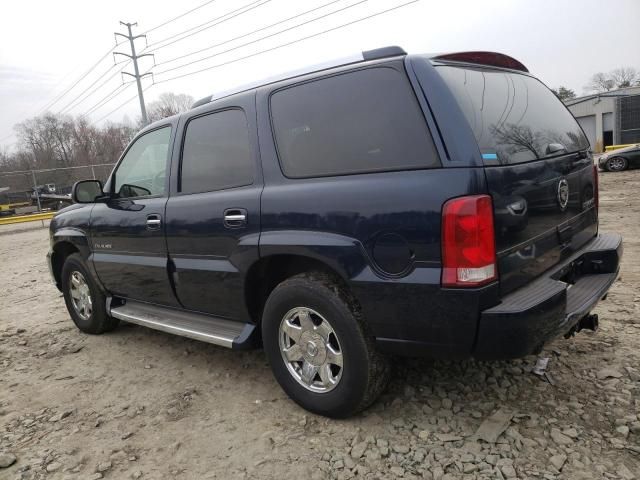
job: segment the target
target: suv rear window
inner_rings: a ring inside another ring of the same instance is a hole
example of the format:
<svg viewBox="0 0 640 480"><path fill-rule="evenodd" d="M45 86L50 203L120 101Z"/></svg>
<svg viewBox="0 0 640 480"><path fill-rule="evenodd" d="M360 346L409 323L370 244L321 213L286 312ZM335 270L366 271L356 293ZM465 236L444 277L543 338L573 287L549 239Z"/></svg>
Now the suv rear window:
<svg viewBox="0 0 640 480"><path fill-rule="evenodd" d="M432 168L440 165L433 142L411 87L403 73L387 67L376 67L347 73L312 81L281 90L271 96L272 121L282 169L286 176L297 178L340 175L395 170Z"/></svg>
<svg viewBox="0 0 640 480"><path fill-rule="evenodd" d="M238 109L232 109L197 117L189 121L185 134L181 168L181 193L194 193L218 190L252 184L254 179L254 172L255 168L252 150L250 143L247 122L244 112Z"/></svg>
<svg viewBox="0 0 640 480"><path fill-rule="evenodd" d="M522 74L479 68L465 68L450 66L438 66L437 70L456 98L473 131L479 146L485 164L515 164L585 149L589 147L588 141L574 118L558 98L545 86L535 78Z"/></svg>

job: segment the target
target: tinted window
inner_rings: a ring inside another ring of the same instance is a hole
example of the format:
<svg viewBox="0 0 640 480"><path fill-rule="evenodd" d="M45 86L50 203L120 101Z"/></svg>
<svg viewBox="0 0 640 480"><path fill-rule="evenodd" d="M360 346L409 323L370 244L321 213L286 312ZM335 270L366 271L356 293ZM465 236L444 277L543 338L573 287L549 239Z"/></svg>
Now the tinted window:
<svg viewBox="0 0 640 480"><path fill-rule="evenodd" d="M271 105L274 131L283 172L290 177L306 177L434 167L439 165L437 154L411 87L403 74L391 68L374 68L349 73L314 81L277 92L272 96Z"/></svg>
<svg viewBox="0 0 640 480"><path fill-rule="evenodd" d="M526 75L493 70L439 66L438 71L456 98L474 133L486 164L514 164L589 148L589 144L576 121L558 98L539 81Z"/></svg>
<svg viewBox="0 0 640 480"><path fill-rule="evenodd" d="M254 163L249 138L247 122L244 113L240 110L228 110L192 119L188 124L184 142L181 171L181 192L192 193L210 191L246 185L253 183L254 175Z"/></svg>
<svg viewBox="0 0 640 480"><path fill-rule="evenodd" d="M168 147L171 131L169 126L147 133L137 139L129 149L115 172L115 192L120 198L146 196L163 194L165 190L165 175L168 157Z"/></svg>

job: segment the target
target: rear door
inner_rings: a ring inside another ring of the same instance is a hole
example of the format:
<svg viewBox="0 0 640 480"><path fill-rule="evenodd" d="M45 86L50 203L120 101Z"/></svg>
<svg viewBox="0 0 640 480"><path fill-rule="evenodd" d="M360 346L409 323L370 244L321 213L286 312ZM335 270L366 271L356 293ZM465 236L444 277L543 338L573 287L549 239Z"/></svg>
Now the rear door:
<svg viewBox="0 0 640 480"><path fill-rule="evenodd" d="M528 75L505 70L447 65L443 65L436 68L458 102L474 133L483 159L488 188L494 203L496 238L501 284L504 293L519 287L568 256L597 233L597 211L595 201L595 173L588 141L578 123L558 98L538 80Z"/></svg>
<svg viewBox="0 0 640 480"><path fill-rule="evenodd" d="M247 320L244 295L245 269L258 258L258 244L260 229L260 196L262 189L262 175L258 165L257 135L255 125L255 92L216 102L215 110L199 111L181 121L178 135L183 139L182 149L176 155L174 174L177 178L166 208L166 231L172 276L179 301L185 308L230 319Z"/></svg>

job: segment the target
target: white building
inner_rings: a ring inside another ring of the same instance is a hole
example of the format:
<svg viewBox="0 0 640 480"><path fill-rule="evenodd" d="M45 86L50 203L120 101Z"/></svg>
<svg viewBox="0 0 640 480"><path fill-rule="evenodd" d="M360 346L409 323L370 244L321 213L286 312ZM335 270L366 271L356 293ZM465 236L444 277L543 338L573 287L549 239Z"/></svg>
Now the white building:
<svg viewBox="0 0 640 480"><path fill-rule="evenodd" d="M569 109L581 125L590 142L592 149L596 152L601 152L605 146L616 144L640 143L640 86L637 86L579 97L565 102Z"/></svg>

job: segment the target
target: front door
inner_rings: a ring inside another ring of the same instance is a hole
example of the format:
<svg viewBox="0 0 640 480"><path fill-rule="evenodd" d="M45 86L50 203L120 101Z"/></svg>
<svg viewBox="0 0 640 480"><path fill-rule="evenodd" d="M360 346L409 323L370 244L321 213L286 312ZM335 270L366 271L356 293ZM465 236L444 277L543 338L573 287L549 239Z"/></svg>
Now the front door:
<svg viewBox="0 0 640 480"><path fill-rule="evenodd" d="M168 125L143 134L133 142L118 165L106 187L110 191L111 199L105 203L97 203L92 210L91 227L92 257L97 274L104 287L114 296L167 305L178 305L170 284L167 268L167 251L164 230L164 218L168 187L168 170L172 127Z"/></svg>
<svg viewBox="0 0 640 480"><path fill-rule="evenodd" d="M244 281L247 269L258 257L258 246L260 227L260 196L262 189L262 178L258 163L253 94L244 94L239 98L231 98L224 105L217 101L217 109L184 119L178 133L184 140L181 156L176 153L172 170L178 178L176 189L171 195L166 207L166 222L167 242L177 296L184 308L240 321L248 321L244 293Z"/></svg>

